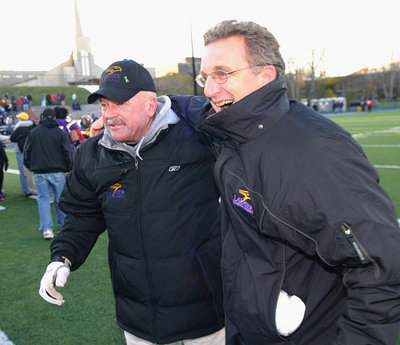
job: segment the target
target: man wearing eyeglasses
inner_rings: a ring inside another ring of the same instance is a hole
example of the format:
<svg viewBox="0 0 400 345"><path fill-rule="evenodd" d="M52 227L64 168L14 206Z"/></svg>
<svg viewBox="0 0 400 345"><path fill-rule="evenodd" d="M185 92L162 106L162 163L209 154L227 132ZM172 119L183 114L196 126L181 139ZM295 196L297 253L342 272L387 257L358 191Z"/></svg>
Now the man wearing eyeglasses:
<svg viewBox="0 0 400 345"><path fill-rule="evenodd" d="M393 203L379 185L378 173L367 160L361 147L339 126L298 102L289 100L284 76L285 64L280 54L278 42L266 28L251 22L224 21L204 34L205 50L197 83L202 86L210 104L205 104L201 98L173 98L173 109L181 116L188 118L201 131L211 137L211 144L217 159L214 175L222 197L222 268L227 345L274 345L281 344L304 345L395 345L399 337L400 317L400 233Z"/></svg>

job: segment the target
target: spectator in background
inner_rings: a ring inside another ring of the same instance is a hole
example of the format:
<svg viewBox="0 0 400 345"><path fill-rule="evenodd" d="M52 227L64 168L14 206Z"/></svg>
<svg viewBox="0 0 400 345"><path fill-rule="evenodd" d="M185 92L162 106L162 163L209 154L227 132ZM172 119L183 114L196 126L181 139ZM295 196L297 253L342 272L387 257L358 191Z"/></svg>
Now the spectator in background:
<svg viewBox="0 0 400 345"><path fill-rule="evenodd" d="M28 107L29 108L33 107L32 106L33 99L31 94L30 93L27 95Z"/></svg>
<svg viewBox="0 0 400 345"><path fill-rule="evenodd" d="M53 230L53 223L50 205L50 194L52 189L54 196L54 203L58 228L64 223L65 215L58 206L60 196L65 184L65 173L68 173L72 168L72 158L73 150L68 135L58 127L54 110L50 108L46 108L41 115L41 119L38 126L30 131L25 143L23 157L25 166L34 173L34 180L37 191L37 199L40 221L39 230L42 234L44 239L50 239L54 237Z"/></svg>
<svg viewBox="0 0 400 345"><path fill-rule="evenodd" d="M366 107L367 105L368 112L372 112L371 111L373 107L373 102L371 98L368 98L366 102Z"/></svg>
<svg viewBox="0 0 400 345"><path fill-rule="evenodd" d="M56 97L56 103L57 105L61 105L61 96L60 92L57 92Z"/></svg>
<svg viewBox="0 0 400 345"><path fill-rule="evenodd" d="M51 95L51 99L52 105L56 105L57 99L56 94L52 93Z"/></svg>
<svg viewBox="0 0 400 345"><path fill-rule="evenodd" d="M41 97L41 107L46 107L46 98L44 94L42 92Z"/></svg>
<svg viewBox="0 0 400 345"><path fill-rule="evenodd" d="M52 95L48 94L46 96L46 104L47 106L51 106L52 104L51 96Z"/></svg>
<svg viewBox="0 0 400 345"><path fill-rule="evenodd" d="M56 121L58 122L60 128L69 136L71 144L74 151L77 146L85 140L85 138L82 134L79 126L77 122L72 119L67 108L61 107L56 106L54 109L56 117Z"/></svg>
<svg viewBox="0 0 400 345"><path fill-rule="evenodd" d="M379 102L378 98L376 97L375 97L373 102L374 104L374 110L378 110Z"/></svg>
<svg viewBox="0 0 400 345"><path fill-rule="evenodd" d="M6 153L5 150L3 142L0 139L0 201L3 201L5 196L5 193L3 189L4 174L3 170L6 171L7 171L8 167L8 158Z"/></svg>
<svg viewBox="0 0 400 345"><path fill-rule="evenodd" d="M20 182L23 194L28 197L31 193L28 187L27 177L24 172L23 159L23 151L26 139L29 133L35 126L34 122L29 119L29 115L25 112L21 112L16 116L18 120L12 133L10 137L10 141L16 143L15 148L16 156L18 165Z"/></svg>
<svg viewBox="0 0 400 345"><path fill-rule="evenodd" d="M16 100L17 110L18 112L22 112L23 110L23 100L21 96L19 96Z"/></svg>
<svg viewBox="0 0 400 345"><path fill-rule="evenodd" d="M75 110L81 110L81 107L79 102L78 101L74 101L72 105L72 109Z"/></svg>
<svg viewBox="0 0 400 345"><path fill-rule="evenodd" d="M25 97L22 97L23 103L23 111L26 111L24 112L28 111L29 107L28 101L27 97L23 96Z"/></svg>
<svg viewBox="0 0 400 345"><path fill-rule="evenodd" d="M63 91L61 94L61 105L64 106L65 106L65 95Z"/></svg>
<svg viewBox="0 0 400 345"><path fill-rule="evenodd" d="M16 99L14 95L12 95L11 98L11 104L12 112L16 112L17 110Z"/></svg>
<svg viewBox="0 0 400 345"><path fill-rule="evenodd" d="M80 129L83 135L87 138L90 136L90 128L92 123L92 119L90 115L83 115L81 121L80 125Z"/></svg>
<svg viewBox="0 0 400 345"><path fill-rule="evenodd" d="M6 123L6 131L8 135L9 133L11 136L11 132L12 133L14 129L13 126L14 122L12 116L8 116Z"/></svg>

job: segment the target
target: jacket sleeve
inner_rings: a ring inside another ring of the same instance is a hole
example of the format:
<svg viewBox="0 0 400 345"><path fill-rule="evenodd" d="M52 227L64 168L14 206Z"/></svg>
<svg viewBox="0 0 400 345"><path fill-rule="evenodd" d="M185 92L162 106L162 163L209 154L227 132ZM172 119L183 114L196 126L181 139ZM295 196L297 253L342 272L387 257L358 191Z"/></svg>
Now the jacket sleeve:
<svg viewBox="0 0 400 345"><path fill-rule="evenodd" d="M297 212L290 217L297 228L315 242L316 251L323 260L333 266L341 267L343 283L347 289L346 306L339 322L340 331L334 345L364 344L385 345L396 345L399 338L400 321L400 231L393 203L378 183L378 172L367 160L358 144L349 140L327 136L313 146L321 149L310 147L304 158L307 174L301 171L296 171L300 186L298 192L300 197L294 210L306 210L301 217ZM292 244L299 247L299 241Z"/></svg>
<svg viewBox="0 0 400 345"><path fill-rule="evenodd" d="M21 139L27 134L25 133L23 133L20 128L17 128L17 129L13 131L10 137L10 141L13 142L17 142Z"/></svg>
<svg viewBox="0 0 400 345"><path fill-rule="evenodd" d="M62 131L63 139L63 148L62 146L64 160L65 160L66 169L65 172L67 172L71 170L72 169L73 161L72 162L73 156L73 148L72 148L70 140L67 134L63 132Z"/></svg>
<svg viewBox="0 0 400 345"><path fill-rule="evenodd" d="M171 95L167 96L171 99L171 107L174 112L182 119L186 121L192 128L198 132L204 143L213 155L217 156L219 148L219 145L217 145L215 140L210 137L202 132L198 127L201 121L202 117L207 115L211 108L211 105L207 98L202 96L186 96Z"/></svg>
<svg viewBox="0 0 400 345"><path fill-rule="evenodd" d="M31 153L32 149L31 144L30 135L28 134L27 138L24 145L23 154L23 164L30 170L31 157Z"/></svg>
<svg viewBox="0 0 400 345"><path fill-rule="evenodd" d="M74 154L73 168L67 179L63 192L60 199L59 206L66 215L65 221L60 231L51 243L51 261L59 260L63 255L71 261L71 269L75 270L81 266L86 259L96 242L99 235L106 230L106 226L102 211L101 205L96 196L90 183L89 178L81 168L84 157L83 150L78 149Z"/></svg>
<svg viewBox="0 0 400 345"><path fill-rule="evenodd" d="M184 119L195 129L199 123L201 115L210 110L211 106L206 97L198 96L186 96L170 95L168 96L171 100L171 108L179 117Z"/></svg>

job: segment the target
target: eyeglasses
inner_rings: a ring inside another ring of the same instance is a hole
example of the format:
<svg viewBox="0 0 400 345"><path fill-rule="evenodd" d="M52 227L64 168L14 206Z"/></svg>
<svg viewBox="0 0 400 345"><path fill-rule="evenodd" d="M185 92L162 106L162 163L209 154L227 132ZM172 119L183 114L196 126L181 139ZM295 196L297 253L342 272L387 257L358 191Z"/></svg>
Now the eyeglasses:
<svg viewBox="0 0 400 345"><path fill-rule="evenodd" d="M214 80L216 84L224 84L227 80L229 75L234 73L237 72L256 67L259 67L263 65L256 65L254 66L250 66L243 68L227 72L222 70L218 70L213 72L209 74L204 73L200 73L195 79L197 83L200 87L205 87L206 82L208 78L209 77L210 77Z"/></svg>

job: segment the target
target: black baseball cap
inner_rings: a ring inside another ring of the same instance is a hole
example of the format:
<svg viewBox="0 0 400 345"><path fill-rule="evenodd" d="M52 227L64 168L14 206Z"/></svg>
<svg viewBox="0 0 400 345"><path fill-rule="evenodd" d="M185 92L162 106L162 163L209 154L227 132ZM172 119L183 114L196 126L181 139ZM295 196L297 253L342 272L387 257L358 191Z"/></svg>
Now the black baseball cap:
<svg viewBox="0 0 400 345"><path fill-rule="evenodd" d="M55 113L53 109L51 108L47 108L41 113L41 117L44 119L45 118L55 118Z"/></svg>
<svg viewBox="0 0 400 345"><path fill-rule="evenodd" d="M155 84L149 72L141 65L132 60L124 60L115 62L112 64L102 73L98 90L90 94L87 99L89 104L96 102L100 97L105 97L121 104L127 101L141 91L149 91L156 92Z"/></svg>

